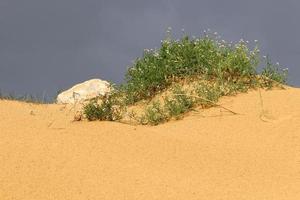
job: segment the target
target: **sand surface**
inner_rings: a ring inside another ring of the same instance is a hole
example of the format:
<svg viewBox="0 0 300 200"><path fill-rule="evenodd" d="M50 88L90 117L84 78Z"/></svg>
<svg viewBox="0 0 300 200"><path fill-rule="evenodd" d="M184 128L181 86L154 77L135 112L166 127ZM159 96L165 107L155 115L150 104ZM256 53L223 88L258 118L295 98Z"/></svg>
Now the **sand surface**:
<svg viewBox="0 0 300 200"><path fill-rule="evenodd" d="M73 111L61 105L39 105L10 101L0 101L0 200L95 200L121 200L150 199L165 200L169 199L196 200L296 200L300 200L300 89L289 88L284 90L261 91L261 99L258 90L232 97L221 98L220 104L238 113L234 115L220 108L215 108L192 113L184 119L154 127L144 126L133 126L111 122L72 122Z"/></svg>

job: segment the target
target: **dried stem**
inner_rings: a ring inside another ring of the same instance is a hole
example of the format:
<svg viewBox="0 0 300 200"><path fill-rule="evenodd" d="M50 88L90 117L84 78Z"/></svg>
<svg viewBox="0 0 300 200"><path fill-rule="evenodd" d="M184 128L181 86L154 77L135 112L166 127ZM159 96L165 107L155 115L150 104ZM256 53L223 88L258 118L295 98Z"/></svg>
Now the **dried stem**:
<svg viewBox="0 0 300 200"><path fill-rule="evenodd" d="M237 113L225 107L210 100L205 98L194 95L178 94L172 94L175 96L187 96L197 98L208 102L214 105L215 106L220 107L226 110L235 115L237 115L240 113Z"/></svg>

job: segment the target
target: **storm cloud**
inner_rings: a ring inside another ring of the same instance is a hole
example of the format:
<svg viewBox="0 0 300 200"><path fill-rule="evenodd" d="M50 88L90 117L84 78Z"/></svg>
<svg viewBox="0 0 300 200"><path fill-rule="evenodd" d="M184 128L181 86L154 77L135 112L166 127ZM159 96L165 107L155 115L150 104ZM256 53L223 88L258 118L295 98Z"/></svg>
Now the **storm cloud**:
<svg viewBox="0 0 300 200"><path fill-rule="evenodd" d="M117 83L123 82L125 71L135 58L141 55L144 48L152 48L159 47L160 41L164 38L167 27L172 27L175 37L180 37L182 27L188 34L198 36L202 34L203 30L208 28L221 34L222 38L231 41L237 41L242 38L252 41L256 39L259 40L262 54L269 54L274 62L279 62L284 67L289 67L289 84L300 86L300 70L299 66L300 48L300 28L298 20L300 19L300 1L296 0L196 0L154 0L150 1L136 0L127 0L121 1L105 0L0 0L0 89L5 92L38 94L45 93L52 97L57 90L67 88L76 83L92 78L100 78Z"/></svg>

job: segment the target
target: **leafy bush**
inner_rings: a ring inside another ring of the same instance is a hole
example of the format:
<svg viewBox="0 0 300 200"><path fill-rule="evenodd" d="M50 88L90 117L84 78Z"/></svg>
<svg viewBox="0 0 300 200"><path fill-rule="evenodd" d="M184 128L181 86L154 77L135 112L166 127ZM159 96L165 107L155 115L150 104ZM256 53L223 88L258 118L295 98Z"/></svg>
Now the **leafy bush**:
<svg viewBox="0 0 300 200"><path fill-rule="evenodd" d="M89 121L97 120L103 118L103 110L99 104L95 101L91 100L88 104L84 106L84 114Z"/></svg>
<svg viewBox="0 0 300 200"><path fill-rule="evenodd" d="M138 58L133 66L128 71L126 75L126 90L130 97L132 103L143 99L151 97L168 87L174 80L174 78L183 78L193 76L205 75L211 78L217 77L229 81L244 78L250 78L256 74L256 68L259 63L258 48L256 47L252 50L248 49L246 42L241 41L235 45L233 45L224 41L219 41L216 37L206 34L204 38L191 39L187 36L185 36L180 40L174 40L170 39L162 41L160 50L146 50L142 58Z"/></svg>
<svg viewBox="0 0 300 200"><path fill-rule="evenodd" d="M89 120L109 120L114 121L122 118L122 112L130 105L142 100L153 100L153 97L163 92L168 93L171 86L175 83L198 82L198 84L186 90L179 86L174 87L169 96L164 99L163 105L158 101L154 101L151 105L147 107L142 117L140 117L134 112L128 114L129 118L137 119L143 124L157 125L173 118L178 119L194 107L199 105L203 108L214 106L221 96L229 95L233 95L239 92L246 92L251 88L262 87L271 88L275 85L286 83L287 72L278 69L279 65L274 66L268 58L266 64L261 74L257 72L257 68L260 62L260 56L257 42L253 48L249 48L248 41L241 40L235 44L220 40L217 33L206 32L204 37L196 38L191 38L186 35L179 40L173 40L169 30L168 36L165 40L161 42L161 48L154 50L145 50L142 58L137 58L133 65L128 70L125 77L126 81L122 86L111 95L104 97L102 104L94 100L84 107L84 113Z"/></svg>
<svg viewBox="0 0 300 200"><path fill-rule="evenodd" d="M122 118L122 113L124 109L124 105L122 103L118 94L120 94L115 92L115 93L91 100L88 104L84 106L84 114L89 121L97 120L101 120L101 121L105 120L110 121L114 121L118 120Z"/></svg>

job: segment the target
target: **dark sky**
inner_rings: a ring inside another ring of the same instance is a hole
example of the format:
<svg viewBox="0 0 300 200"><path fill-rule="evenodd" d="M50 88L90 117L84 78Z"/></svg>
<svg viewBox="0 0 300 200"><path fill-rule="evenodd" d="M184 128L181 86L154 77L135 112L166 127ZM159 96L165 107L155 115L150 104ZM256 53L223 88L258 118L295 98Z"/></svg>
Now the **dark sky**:
<svg viewBox="0 0 300 200"><path fill-rule="evenodd" d="M284 67L289 67L289 83L300 87L300 67L299 63L300 53L300 0L118 0L4 0L0 0L0 90L6 92L38 94L46 93L50 96L54 95L57 90L69 87L76 83L93 78L100 78L118 83L122 82L126 69L136 57L141 56L143 49L159 47L160 40L164 39L166 28L171 26L175 35L180 36L182 27L191 35L199 36L207 28L220 33L223 39L230 41L237 41L242 38L249 41L258 40L263 54L269 54L274 62L279 62Z"/></svg>

